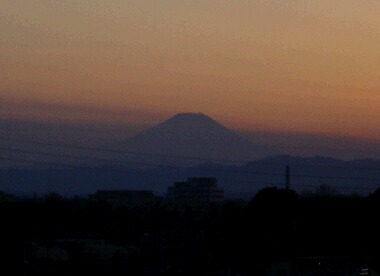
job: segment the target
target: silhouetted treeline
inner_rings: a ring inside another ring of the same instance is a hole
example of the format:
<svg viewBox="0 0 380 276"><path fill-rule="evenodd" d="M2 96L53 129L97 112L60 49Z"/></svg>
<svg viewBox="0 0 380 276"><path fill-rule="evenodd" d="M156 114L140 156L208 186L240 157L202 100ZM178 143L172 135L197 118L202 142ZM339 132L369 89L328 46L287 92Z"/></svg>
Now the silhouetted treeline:
<svg viewBox="0 0 380 276"><path fill-rule="evenodd" d="M379 239L380 189L367 197L345 197L330 193L319 193L299 196L295 191L273 188L262 189L250 202L234 201L217 204L176 204L164 201L134 208L114 207L104 202L89 200L85 198L66 199L54 194L40 198L22 199L0 194L1 240L1 255L3 267L12 269L14 275L70 275L75 272L91 275L165 275L276 275L273 268L275 262L291 263L293 275L309 275L304 272L314 266L319 268L328 262L331 266L356 267L366 265L377 271L376 263L380 263Z"/></svg>

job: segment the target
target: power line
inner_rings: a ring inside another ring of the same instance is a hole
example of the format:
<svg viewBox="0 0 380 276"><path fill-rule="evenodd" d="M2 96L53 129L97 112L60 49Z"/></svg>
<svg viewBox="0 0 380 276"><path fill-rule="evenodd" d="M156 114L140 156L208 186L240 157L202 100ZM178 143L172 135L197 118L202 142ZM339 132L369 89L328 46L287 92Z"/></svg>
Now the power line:
<svg viewBox="0 0 380 276"><path fill-rule="evenodd" d="M140 162L124 160L114 160L102 158L94 157L74 156L76 155L62 154L54 153L38 151L33 151L15 148L0 147L0 150L11 152L39 155L51 157L60 157L74 159L76 158L94 161L102 161L111 163L124 164L128 164L144 166L148 166L164 168L181 169L194 169L194 167L181 166L177 165L176 166L170 165L165 165L153 163L144 162ZM208 168L209 170L216 171L225 172L249 174L264 174L259 172L235 170L231 170L216 168ZM281 174L270 174L272 175L276 175L280 176Z"/></svg>
<svg viewBox="0 0 380 276"><path fill-rule="evenodd" d="M69 158L73 159L77 158L89 160L94 160L94 158L91 157L73 156L75 155L64 154L50 153L38 151L32 151L21 149L10 148L0 147L0 150L19 153L31 154L52 157L58 157ZM197 169L193 167L179 166L164 165L166 166L157 164L144 162L127 161L123 161L117 160L116 163L121 165L125 163L140 166L150 166L156 168L175 169L179 170L180 169ZM254 175L252 176L259 175L281 176L284 174L278 173L279 174L273 173L268 173L253 171L231 170L216 168L208 168L209 171L228 173L245 174ZM19 161L25 161L23 162L34 161L43 164L48 165L50 164L54 166L58 166L62 165L66 167L75 168L90 168L87 166L82 166L70 165L59 163L52 163L44 161L37 160L19 159ZM101 161L113 163L116 161L114 160L107 159L101 158L95 158L96 161ZM13 162L18 160L13 158ZM9 160L11 158L6 158Z"/></svg>
<svg viewBox="0 0 380 276"><path fill-rule="evenodd" d="M46 165L51 166L55 166L65 168L75 168L80 169L78 168L84 169L89 168L85 166L75 165L65 164L52 162L48 161L36 160L27 159L23 158L16 158L0 156L0 160L9 161L22 162L36 164Z"/></svg>
<svg viewBox="0 0 380 276"><path fill-rule="evenodd" d="M161 154L155 153L141 152L121 150L109 149L108 148L92 147L74 145L58 143L44 142L33 140L25 140L8 137L0 137L0 141L5 141L18 143L35 145L53 147L67 148L81 150L90 151L105 152L117 154L125 154L145 156L154 157L174 159L178 159L198 161L221 163L242 164L262 164L271 165L269 164L278 165L289 165L289 162L283 163L268 161L260 160L256 161L248 160L241 160L221 159L201 157L178 155ZM322 168L349 169L352 170L373 170L380 171L380 167L367 167L349 166L327 165L317 165L303 164L291 163L291 167L299 167Z"/></svg>
<svg viewBox="0 0 380 276"><path fill-rule="evenodd" d="M49 165L66 168L81 169L90 169L92 168L82 166L74 165L69 165L58 163L27 159L23 158L0 157L0 160L17 161L42 164ZM229 181L229 183L234 184L258 185L264 185L267 187L276 187L280 186L280 187L284 185L284 183L278 182L256 181L244 181L238 180L240 181ZM364 186L357 187L353 187L345 186L346 187L338 186L332 187L339 190L347 190L345 191L351 190L372 191L376 189L376 187ZM137 171L128 171L128 173L143 175L160 176L167 177L168 175L161 172L155 172L143 170ZM304 184L292 184L292 187L299 188L318 188L318 185Z"/></svg>
<svg viewBox="0 0 380 276"><path fill-rule="evenodd" d="M31 151L22 149L1 147L0 146L0 150L12 152L31 154L38 155L53 157L59 157L75 159L82 159L102 161L113 163L122 164L126 163L141 166L163 167L169 169L195 169L194 167L176 166L164 166L157 164L145 162L126 161L103 159L105 158L98 158L77 156L66 154L49 153L40 151ZM327 176L304 174L292 174L292 177L304 178L321 179L340 180L344 180L379 181L380 183L380 178L358 177L351 177L331 176ZM214 168L208 168L208 170L212 171L229 173L246 174L265 176L284 176L284 173L273 173L254 171L230 170L226 169Z"/></svg>
<svg viewBox="0 0 380 276"><path fill-rule="evenodd" d="M156 164L149 163L143 162L139 162L124 160L112 160L104 158L94 157L77 156L73 155L65 154L54 153L38 151L33 151L15 148L10 148L0 147L0 150L11 152L20 153L24 153L29 155L32 154L45 156L52 157L59 157L73 159L82 159L92 161L100 161L120 164L124 164L124 163L137 165L144 166L159 166Z"/></svg>
<svg viewBox="0 0 380 276"><path fill-rule="evenodd" d="M8 141L12 142L29 144L45 146L56 147L68 148L82 150L94 151L114 153L121 154L125 154L138 155L154 157L168 158L177 159L183 159L201 161L215 162L234 163L246 163L250 160L239 160L219 159L202 157L198 157L178 155L169 155L153 153L118 150L104 148L94 147L80 146L67 144L55 143L41 142L33 140L27 141L18 139L10 138L6 138L0 137L0 140L4 141Z"/></svg>
<svg viewBox="0 0 380 276"><path fill-rule="evenodd" d="M66 164L50 162L38 160L34 160L22 158L2 157L1 155L0 160L15 161L19 161L24 162L41 164L48 165L53 165L59 167L69 168L86 169L90 169L92 168L82 166L74 165L66 165ZM135 173L137 174L153 175L164 176L168 176L168 175L161 172L159 172L155 171L155 172L143 170L140 170ZM251 181L249 182L239 181L239 183L252 184L259 184L278 185L282 185L282 183L267 182L259 181Z"/></svg>

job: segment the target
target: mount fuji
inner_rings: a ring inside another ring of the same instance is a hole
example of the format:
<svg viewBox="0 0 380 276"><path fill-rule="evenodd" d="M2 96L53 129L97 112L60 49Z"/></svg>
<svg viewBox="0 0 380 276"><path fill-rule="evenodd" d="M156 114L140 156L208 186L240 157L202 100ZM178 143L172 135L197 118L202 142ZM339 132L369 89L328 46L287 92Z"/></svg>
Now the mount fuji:
<svg viewBox="0 0 380 276"><path fill-rule="evenodd" d="M111 146L114 149L139 153L147 153L142 155L128 156L128 159L138 160L145 160L149 159L165 163L179 163L184 164L206 162L217 162L225 160L253 160L258 158L267 156L266 149L262 146L253 143L227 128L208 116L201 113L180 113L168 119L163 122L144 131L130 138Z"/></svg>

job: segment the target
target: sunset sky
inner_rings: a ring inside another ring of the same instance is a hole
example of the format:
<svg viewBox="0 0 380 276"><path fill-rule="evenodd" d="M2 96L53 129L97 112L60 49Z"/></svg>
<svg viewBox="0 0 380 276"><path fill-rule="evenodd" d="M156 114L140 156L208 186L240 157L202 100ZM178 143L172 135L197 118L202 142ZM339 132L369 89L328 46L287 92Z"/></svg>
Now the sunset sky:
<svg viewBox="0 0 380 276"><path fill-rule="evenodd" d="M304 0L274 1L178 0L98 0L86 1L64 0L0 0L0 118L49 122L82 123L120 125L152 125L179 112L202 112L235 129L315 133L366 138L380 140L380 0Z"/></svg>

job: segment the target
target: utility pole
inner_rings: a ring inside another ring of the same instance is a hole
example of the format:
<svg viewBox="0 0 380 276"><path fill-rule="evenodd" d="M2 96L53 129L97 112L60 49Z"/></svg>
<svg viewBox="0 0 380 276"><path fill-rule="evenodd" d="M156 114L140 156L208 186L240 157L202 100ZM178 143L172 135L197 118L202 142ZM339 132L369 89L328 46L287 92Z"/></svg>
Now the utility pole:
<svg viewBox="0 0 380 276"><path fill-rule="evenodd" d="M286 167L285 181L286 189L287 190L291 189L290 188L290 168L288 164Z"/></svg>

